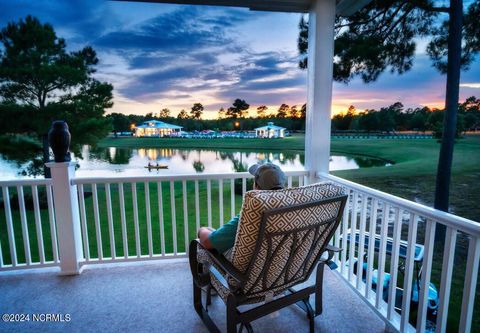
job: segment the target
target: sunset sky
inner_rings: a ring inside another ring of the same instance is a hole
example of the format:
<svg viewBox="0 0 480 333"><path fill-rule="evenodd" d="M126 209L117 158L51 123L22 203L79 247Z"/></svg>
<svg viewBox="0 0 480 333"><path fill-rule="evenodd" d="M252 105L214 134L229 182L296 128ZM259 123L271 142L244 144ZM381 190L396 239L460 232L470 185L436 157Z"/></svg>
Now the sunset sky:
<svg viewBox="0 0 480 333"><path fill-rule="evenodd" d="M8 22L17 21L29 14L53 25L58 36L65 38L69 49L75 50L91 44L97 52L100 61L96 78L114 84L114 107L108 112L115 112L143 114L158 111L167 106L175 116L181 109L190 110L193 103L200 102L206 107L205 118L216 117L219 107L228 108L235 98L246 99L253 111L261 104L269 105L269 111L277 111L279 104L300 105L306 102L306 72L297 68L298 56L297 43L299 14L255 12L244 9L197 6L188 6L91 0L53 1L0 0L0 24L3 28ZM401 76L384 73L377 82L367 85L356 79L349 84L334 83L333 112L345 111L352 104L359 109L383 107L400 100L406 107L428 106L443 107L445 86L445 77L437 73L425 53L425 41L419 41L413 70ZM461 100L473 95L480 97L480 60L478 56L470 70L462 73L460 96Z"/></svg>

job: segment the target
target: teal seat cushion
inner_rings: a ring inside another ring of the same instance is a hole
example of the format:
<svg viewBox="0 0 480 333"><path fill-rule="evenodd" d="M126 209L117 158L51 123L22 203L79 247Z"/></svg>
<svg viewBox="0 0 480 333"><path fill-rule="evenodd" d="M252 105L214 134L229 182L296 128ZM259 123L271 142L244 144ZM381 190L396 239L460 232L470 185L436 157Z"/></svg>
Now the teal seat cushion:
<svg viewBox="0 0 480 333"><path fill-rule="evenodd" d="M384 273L383 289L384 289L388 288L390 281L390 274L388 273ZM374 270L372 273L372 284L376 286L378 281L378 270Z"/></svg>

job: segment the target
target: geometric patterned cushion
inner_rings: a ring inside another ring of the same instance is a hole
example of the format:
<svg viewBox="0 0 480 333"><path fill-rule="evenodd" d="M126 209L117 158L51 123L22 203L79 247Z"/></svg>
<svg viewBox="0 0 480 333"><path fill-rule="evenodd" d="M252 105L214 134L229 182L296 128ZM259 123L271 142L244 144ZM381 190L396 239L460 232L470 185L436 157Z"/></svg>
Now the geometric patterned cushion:
<svg viewBox="0 0 480 333"><path fill-rule="evenodd" d="M246 298L241 304L256 303L261 302L281 294L289 287L293 286L304 280L327 242L327 238L333 234L335 226L332 222L338 215L340 207L340 201L305 207L291 211L270 215L266 221L264 233L265 238L260 243L258 239L262 215L264 211L273 209L302 204L344 195L343 188L328 182L324 182L301 187L272 191L250 191L245 194L239 221L234 247L224 255L236 268L245 273L250 264L248 279L242 290ZM199 248L197 252L198 262L214 266L225 278L225 272L212 261L204 249ZM225 302L230 291L211 274L211 284ZM231 287L236 285L235 280L226 278ZM260 248L255 258L253 257L257 244ZM313 228L317 232L308 232Z"/></svg>
<svg viewBox="0 0 480 333"><path fill-rule="evenodd" d="M339 196L344 194L344 189L330 182L323 182L305 186L272 191L257 190L246 192L243 202L235 242L232 250L231 259L233 266L245 274L253 255L257 241L261 219L264 211L272 209L301 204L328 198ZM278 219L273 223L269 223L271 228L283 229L291 227L295 227L305 219L292 216L286 216L282 219ZM335 207L331 206L330 212L322 212L328 215L335 214Z"/></svg>

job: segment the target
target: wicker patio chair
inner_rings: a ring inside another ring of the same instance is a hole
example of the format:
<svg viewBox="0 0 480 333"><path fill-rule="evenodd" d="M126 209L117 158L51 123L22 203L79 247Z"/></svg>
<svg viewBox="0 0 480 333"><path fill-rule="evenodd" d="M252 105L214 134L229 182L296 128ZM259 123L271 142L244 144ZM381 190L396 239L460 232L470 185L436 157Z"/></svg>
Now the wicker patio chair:
<svg viewBox="0 0 480 333"><path fill-rule="evenodd" d="M253 332L251 322L259 318L296 303L306 312L310 327L310 332L314 332L314 318L322 313L322 289L324 265L330 262L337 248L328 245L340 221L347 197L342 188L330 183L321 183L301 187L275 191L250 191L245 194L238 227L235 243L227 258L214 250L205 250L197 239L190 242L189 257L193 279L194 307L210 332L220 332L208 314L212 287L227 305L227 333L237 332L237 325L240 324L240 333L245 326L248 332ZM293 289L294 286L305 282L316 268L315 284L298 290ZM247 304L258 304L242 313L238 307ZM309 297L315 292L315 311L310 304ZM205 308L202 303L202 289L207 290ZM323 253L328 253L328 257L324 259Z"/></svg>

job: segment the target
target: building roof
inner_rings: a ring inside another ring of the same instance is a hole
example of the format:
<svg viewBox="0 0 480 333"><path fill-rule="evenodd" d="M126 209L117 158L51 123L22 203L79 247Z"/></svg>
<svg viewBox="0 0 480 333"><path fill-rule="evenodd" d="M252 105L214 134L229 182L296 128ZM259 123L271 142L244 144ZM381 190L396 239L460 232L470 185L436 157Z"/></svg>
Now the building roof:
<svg viewBox="0 0 480 333"><path fill-rule="evenodd" d="M161 121L153 120L148 120L150 121L146 121L141 125L140 125L135 128L147 128L166 129L180 129L184 127L171 124L169 124Z"/></svg>
<svg viewBox="0 0 480 333"><path fill-rule="evenodd" d="M273 122L268 122L266 126L262 126L262 127L255 128L255 130L285 130L286 128L274 125L273 126Z"/></svg>

